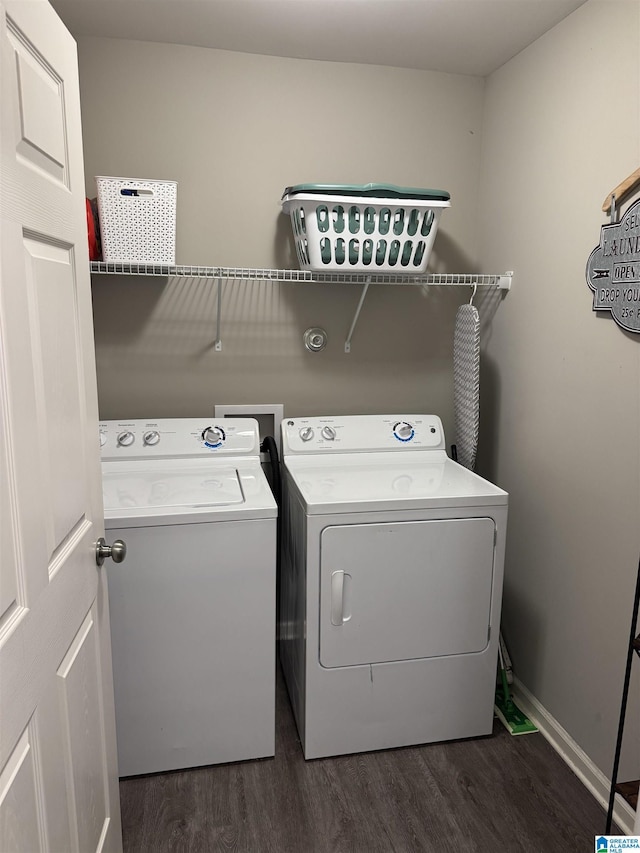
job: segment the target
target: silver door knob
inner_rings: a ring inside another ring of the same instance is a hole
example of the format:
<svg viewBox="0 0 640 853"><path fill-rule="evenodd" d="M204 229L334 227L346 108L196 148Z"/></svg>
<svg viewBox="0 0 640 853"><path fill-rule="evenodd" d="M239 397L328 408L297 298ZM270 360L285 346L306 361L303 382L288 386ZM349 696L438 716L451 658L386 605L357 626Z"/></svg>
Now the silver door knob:
<svg viewBox="0 0 640 853"><path fill-rule="evenodd" d="M107 545L105 539L101 537L96 544L96 563L99 568L104 564L105 559L110 558L116 563L120 563L124 561L127 551L126 543L121 540L115 540L111 546Z"/></svg>

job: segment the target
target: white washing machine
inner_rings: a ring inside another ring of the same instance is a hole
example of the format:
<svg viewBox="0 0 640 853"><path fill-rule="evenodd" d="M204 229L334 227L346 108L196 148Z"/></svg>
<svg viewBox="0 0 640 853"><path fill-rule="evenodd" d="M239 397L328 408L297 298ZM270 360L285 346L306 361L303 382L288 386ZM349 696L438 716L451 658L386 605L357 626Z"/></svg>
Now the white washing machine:
<svg viewBox="0 0 640 853"><path fill-rule="evenodd" d="M123 539L128 549L125 562L106 566L109 590L119 768L121 777L274 755L275 732L275 615L277 507L260 464L258 425L254 419L229 419L218 426L204 419L106 421L100 424L105 522L109 539Z"/></svg>
<svg viewBox="0 0 640 853"><path fill-rule="evenodd" d="M284 485L280 657L306 759L484 735L492 732L508 500L508 494L447 457L441 420L434 415L293 418L282 422Z"/></svg>

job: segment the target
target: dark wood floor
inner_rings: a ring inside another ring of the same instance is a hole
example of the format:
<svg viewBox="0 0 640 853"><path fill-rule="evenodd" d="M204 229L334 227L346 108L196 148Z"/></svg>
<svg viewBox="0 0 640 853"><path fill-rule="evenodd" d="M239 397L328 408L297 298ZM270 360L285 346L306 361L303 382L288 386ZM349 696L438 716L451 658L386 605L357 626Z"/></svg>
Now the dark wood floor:
<svg viewBox="0 0 640 853"><path fill-rule="evenodd" d="M605 813L540 734L513 737L496 721L492 737L304 762L286 691L278 675L276 758L126 779L120 782L125 852L136 853L237 851L241 853L358 853L445 853L520 853L585 853L594 849L594 835L604 831Z"/></svg>

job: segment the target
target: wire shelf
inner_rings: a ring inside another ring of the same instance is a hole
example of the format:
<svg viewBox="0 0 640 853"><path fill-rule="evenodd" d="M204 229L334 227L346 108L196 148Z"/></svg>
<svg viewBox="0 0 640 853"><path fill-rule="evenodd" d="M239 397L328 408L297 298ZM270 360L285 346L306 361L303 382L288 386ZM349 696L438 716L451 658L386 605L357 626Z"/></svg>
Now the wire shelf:
<svg viewBox="0 0 640 853"><path fill-rule="evenodd" d="M285 269L247 268L182 265L142 264L127 262L105 262L91 261L91 272L97 274L144 276L198 278L218 280L317 283L362 284L461 286L493 287L503 290L510 290L513 272L498 274L437 274L416 275L397 273L325 273Z"/></svg>
<svg viewBox="0 0 640 853"><path fill-rule="evenodd" d="M211 280L217 284L217 306L215 350L222 351L222 345L220 328L222 311L222 282L227 281L246 281L357 284L364 286L345 344L345 353L351 352L351 340L370 284L436 286L459 286L474 287L474 295L478 286L509 291L514 273L492 274L432 274L420 275L385 273L322 273L285 269L218 267L183 265L143 264L127 262L106 262L90 261L91 273L111 275L197 278Z"/></svg>

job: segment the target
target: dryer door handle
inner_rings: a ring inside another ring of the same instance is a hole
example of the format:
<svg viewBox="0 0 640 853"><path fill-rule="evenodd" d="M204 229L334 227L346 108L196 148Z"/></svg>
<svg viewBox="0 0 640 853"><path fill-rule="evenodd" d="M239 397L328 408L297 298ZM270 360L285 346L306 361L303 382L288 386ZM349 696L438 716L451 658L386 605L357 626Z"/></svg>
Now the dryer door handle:
<svg viewBox="0 0 640 853"><path fill-rule="evenodd" d="M341 626L351 618L349 598L351 575L341 570L337 570L332 573L331 578L331 624L337 627Z"/></svg>

